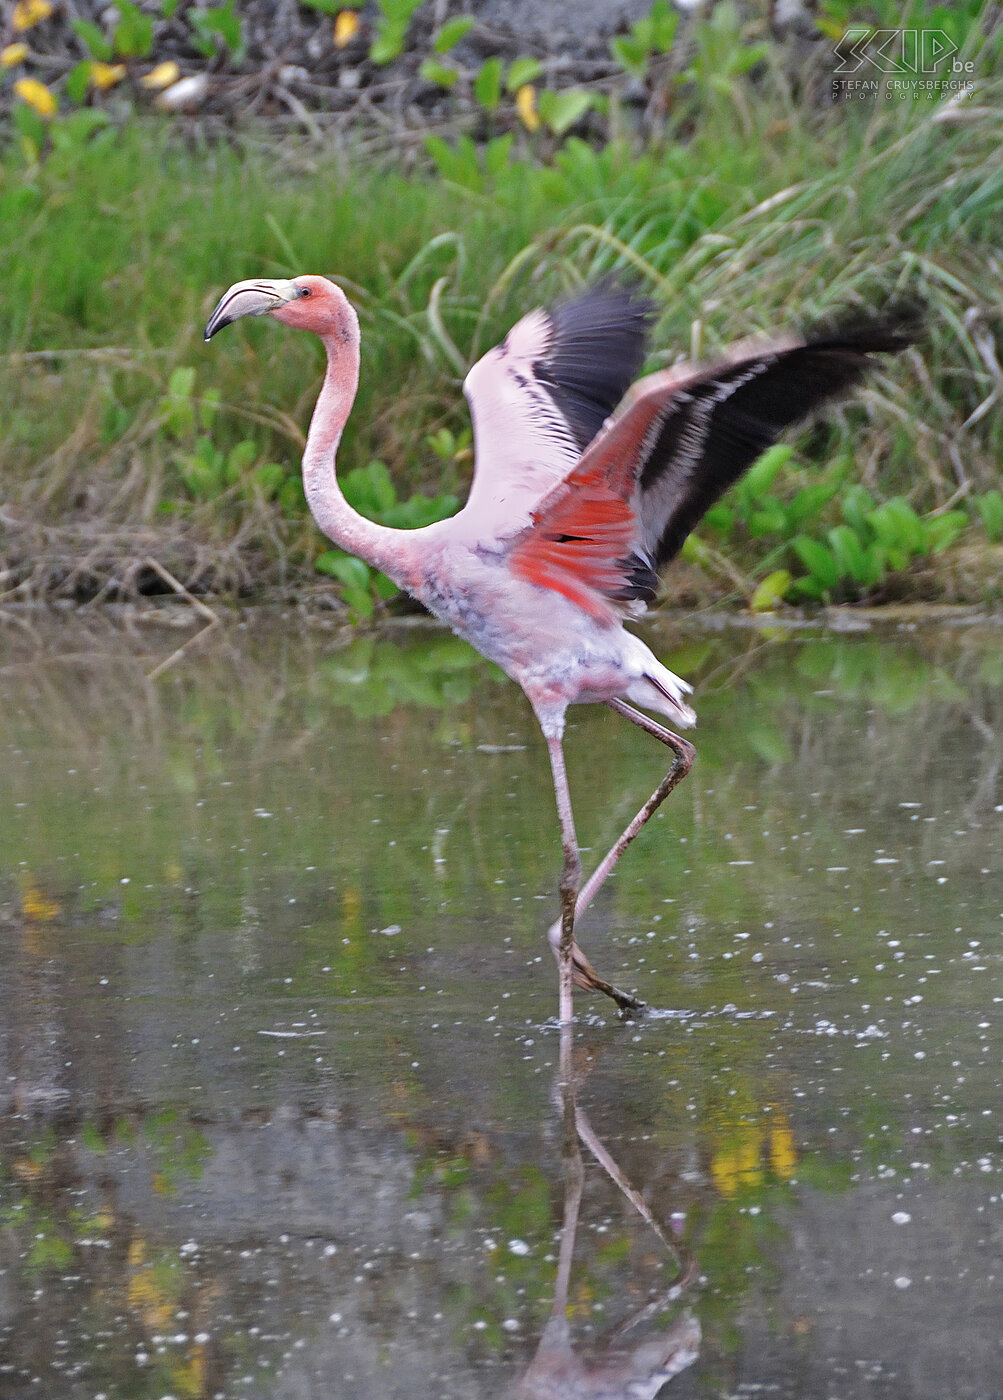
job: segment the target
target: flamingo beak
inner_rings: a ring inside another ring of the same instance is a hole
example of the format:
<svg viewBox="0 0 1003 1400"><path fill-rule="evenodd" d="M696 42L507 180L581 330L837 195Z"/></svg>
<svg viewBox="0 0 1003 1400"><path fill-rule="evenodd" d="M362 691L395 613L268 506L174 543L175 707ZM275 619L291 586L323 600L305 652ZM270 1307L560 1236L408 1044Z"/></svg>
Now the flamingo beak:
<svg viewBox="0 0 1003 1400"><path fill-rule="evenodd" d="M205 328L204 339L208 342L216 332L244 316L257 316L270 313L303 295L303 290L290 280L257 279L239 282L230 287L216 306Z"/></svg>

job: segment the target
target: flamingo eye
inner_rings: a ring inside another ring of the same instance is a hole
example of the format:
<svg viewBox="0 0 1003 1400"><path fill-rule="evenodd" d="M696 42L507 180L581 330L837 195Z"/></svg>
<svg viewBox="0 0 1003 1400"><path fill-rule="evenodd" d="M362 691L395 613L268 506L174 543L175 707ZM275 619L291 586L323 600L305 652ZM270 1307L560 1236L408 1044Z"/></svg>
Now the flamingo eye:
<svg viewBox="0 0 1003 1400"><path fill-rule="evenodd" d="M299 295L302 299L302 297L309 297L312 293L309 287L300 286L298 289Z"/></svg>

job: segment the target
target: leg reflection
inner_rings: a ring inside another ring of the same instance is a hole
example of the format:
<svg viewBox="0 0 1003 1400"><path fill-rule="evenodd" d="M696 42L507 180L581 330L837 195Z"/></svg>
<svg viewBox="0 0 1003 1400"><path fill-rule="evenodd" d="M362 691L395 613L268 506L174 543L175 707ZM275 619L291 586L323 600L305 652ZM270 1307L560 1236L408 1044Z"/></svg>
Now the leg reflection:
<svg viewBox="0 0 1003 1400"><path fill-rule="evenodd" d="M637 1190L633 1187L595 1133L586 1114L576 1101L577 1082L586 1075L573 1062L572 1026L562 1025L556 1096L563 1123L562 1149L565 1187L563 1223L553 1306L533 1361L510 1392L514 1400L651 1400L667 1382L697 1359L701 1331L695 1318L684 1312L666 1331L638 1334L638 1329L681 1296L695 1274L695 1260L668 1237ZM657 1236L677 1265L671 1284L660 1295L626 1320L589 1356L575 1354L568 1317L568 1301L575 1241L586 1175L581 1150L583 1143Z"/></svg>

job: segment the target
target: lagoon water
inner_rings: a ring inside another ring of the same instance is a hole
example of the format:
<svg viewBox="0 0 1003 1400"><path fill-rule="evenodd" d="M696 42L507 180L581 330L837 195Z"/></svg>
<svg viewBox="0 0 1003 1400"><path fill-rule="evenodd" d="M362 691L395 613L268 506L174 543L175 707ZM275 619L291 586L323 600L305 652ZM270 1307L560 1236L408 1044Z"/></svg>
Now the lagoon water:
<svg viewBox="0 0 1003 1400"><path fill-rule="evenodd" d="M422 624L353 639L292 617L216 627L150 678L188 635L165 625L174 614L108 619L6 617L0 694L0 1397L482 1400L494 1396L778 1397L782 1400L1000 1400L1003 1395L1003 881L1001 874L1003 663L1000 627L981 621L826 632L653 624L649 637L668 664L697 683L698 765L627 855L580 931L599 969L661 1013L632 1023L585 999L564 1052L553 1020L557 981L543 932L555 912L560 852L545 753L521 694L459 642ZM661 775L662 750L606 710L575 710L567 749L581 839L596 859Z"/></svg>

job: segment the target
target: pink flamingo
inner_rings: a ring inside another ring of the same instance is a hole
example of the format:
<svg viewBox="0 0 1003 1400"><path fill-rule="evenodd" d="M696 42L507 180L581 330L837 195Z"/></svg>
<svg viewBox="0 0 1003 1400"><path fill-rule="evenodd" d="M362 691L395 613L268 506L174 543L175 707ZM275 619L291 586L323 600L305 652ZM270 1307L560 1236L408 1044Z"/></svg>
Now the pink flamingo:
<svg viewBox="0 0 1003 1400"><path fill-rule="evenodd" d="M575 924L632 840L693 764L693 745L634 707L655 712L681 727L696 720L686 698L692 687L668 670L623 623L656 597L657 570L675 555L706 510L784 430L857 381L871 364L870 353L900 350L911 338L898 325L871 320L810 337L738 346L720 363L658 371L630 386L645 356L650 307L628 292L604 285L551 311L533 310L470 370L464 385L475 432L476 464L468 502L454 517L413 531L386 528L359 515L346 503L335 474L336 451L358 387L361 335L356 312L340 288L323 276L302 276L289 280L242 280L227 290L207 322L205 339L241 317L262 314L320 336L327 353L326 374L311 422L302 464L305 493L317 525L333 542L384 572L518 682L529 699L547 742L562 838L561 915L548 934L559 963L559 1019L571 1020L573 985L606 993L626 1012L645 1004L599 977L575 939ZM584 885L562 745L567 707L582 702L603 703L666 745L674 753L671 768Z"/></svg>

